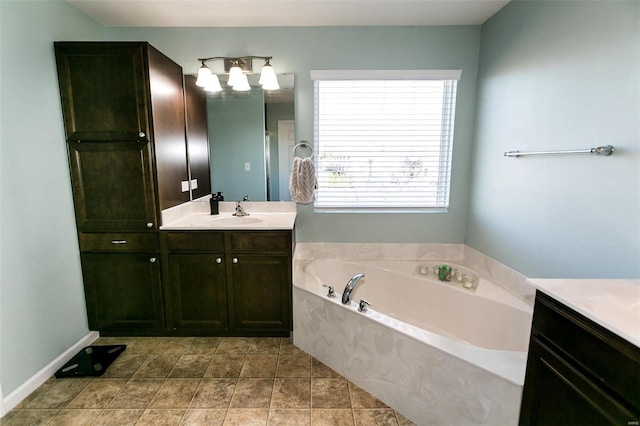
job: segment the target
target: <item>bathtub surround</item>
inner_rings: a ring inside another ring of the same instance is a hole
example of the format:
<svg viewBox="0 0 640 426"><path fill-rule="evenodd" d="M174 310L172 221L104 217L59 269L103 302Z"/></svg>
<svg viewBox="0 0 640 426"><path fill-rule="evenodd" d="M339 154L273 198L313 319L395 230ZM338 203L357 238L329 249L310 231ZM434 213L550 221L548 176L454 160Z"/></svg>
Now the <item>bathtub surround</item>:
<svg viewBox="0 0 640 426"><path fill-rule="evenodd" d="M495 260L470 247L463 244L437 244L365 243L297 243L293 260L327 259L346 260L387 260L446 261L468 267L486 279L495 283L532 306L536 290L527 281L527 277Z"/></svg>
<svg viewBox="0 0 640 426"><path fill-rule="evenodd" d="M306 269L308 264L318 259L335 259L339 261L375 261L382 269L397 261L443 261L470 267L482 278L489 278L516 297L524 307L531 308L533 301L533 288L526 284L525 277L476 251L460 244L358 244L298 243L294 257L294 327L293 338L296 345L420 425L439 424L482 425L517 424L526 362L526 347L520 352L483 349L433 334L376 312L376 300L368 300L373 304L369 312L363 314L326 298L324 288L315 292L309 285ZM333 282L339 297L344 283ZM510 284L494 281L495 277L512 280Z"/></svg>

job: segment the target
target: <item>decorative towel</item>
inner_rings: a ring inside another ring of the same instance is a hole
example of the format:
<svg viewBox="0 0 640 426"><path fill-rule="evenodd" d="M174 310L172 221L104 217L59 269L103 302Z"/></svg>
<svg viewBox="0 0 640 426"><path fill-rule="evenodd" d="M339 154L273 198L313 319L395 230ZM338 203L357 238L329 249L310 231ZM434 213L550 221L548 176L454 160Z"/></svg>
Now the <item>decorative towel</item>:
<svg viewBox="0 0 640 426"><path fill-rule="evenodd" d="M293 162L289 185L292 201L302 204L310 204L314 199L314 193L316 186L315 168L312 158L302 158L295 156Z"/></svg>

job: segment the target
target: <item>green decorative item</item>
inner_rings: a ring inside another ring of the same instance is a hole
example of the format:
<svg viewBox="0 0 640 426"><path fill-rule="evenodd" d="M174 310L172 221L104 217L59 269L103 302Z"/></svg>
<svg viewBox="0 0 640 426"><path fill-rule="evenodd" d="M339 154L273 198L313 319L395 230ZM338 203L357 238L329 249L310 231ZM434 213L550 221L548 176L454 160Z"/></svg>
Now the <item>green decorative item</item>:
<svg viewBox="0 0 640 426"><path fill-rule="evenodd" d="M438 268L438 279L441 281L450 282L451 280L451 267L448 265L439 265Z"/></svg>

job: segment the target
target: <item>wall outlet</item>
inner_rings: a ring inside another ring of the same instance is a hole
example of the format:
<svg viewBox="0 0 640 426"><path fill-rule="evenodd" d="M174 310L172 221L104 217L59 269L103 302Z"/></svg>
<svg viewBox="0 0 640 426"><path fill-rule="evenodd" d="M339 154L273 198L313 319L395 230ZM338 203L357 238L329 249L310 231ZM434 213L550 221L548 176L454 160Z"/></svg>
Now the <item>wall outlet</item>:
<svg viewBox="0 0 640 426"><path fill-rule="evenodd" d="M198 180L196 179L192 179L191 182L191 189L194 190L198 189Z"/></svg>
<svg viewBox="0 0 640 426"><path fill-rule="evenodd" d="M244 170L246 171L250 171L251 167L250 162L245 162L244 165Z"/></svg>
<svg viewBox="0 0 640 426"><path fill-rule="evenodd" d="M182 192L188 192L189 190L189 181L183 181L181 182L182 188Z"/></svg>

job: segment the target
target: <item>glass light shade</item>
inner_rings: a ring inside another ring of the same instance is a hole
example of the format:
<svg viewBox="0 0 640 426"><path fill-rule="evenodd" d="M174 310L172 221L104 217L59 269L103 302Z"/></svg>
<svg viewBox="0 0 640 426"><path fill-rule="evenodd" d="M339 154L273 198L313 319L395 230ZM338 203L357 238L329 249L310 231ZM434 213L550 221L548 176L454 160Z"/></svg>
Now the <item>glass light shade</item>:
<svg viewBox="0 0 640 426"><path fill-rule="evenodd" d="M208 92L212 92L213 93L222 91L222 89L218 76L212 73L206 86L204 86L204 90Z"/></svg>
<svg viewBox="0 0 640 426"><path fill-rule="evenodd" d="M251 88L248 81L247 77L243 72L242 74L233 86L232 86L234 91L249 91Z"/></svg>
<svg viewBox="0 0 640 426"><path fill-rule="evenodd" d="M261 84L264 90L276 90L280 89L278 82L277 77L273 68L270 64L265 64L261 71L261 75L259 80L259 84Z"/></svg>
<svg viewBox="0 0 640 426"><path fill-rule="evenodd" d="M201 87L205 87L210 80L212 76L212 72L211 71L207 66L203 64L200 68L198 72L198 76L196 81L196 85Z"/></svg>
<svg viewBox="0 0 640 426"><path fill-rule="evenodd" d="M240 67L236 65L230 68L229 73L228 84L233 87L234 87L238 84L242 83L243 79L246 80L246 77Z"/></svg>

